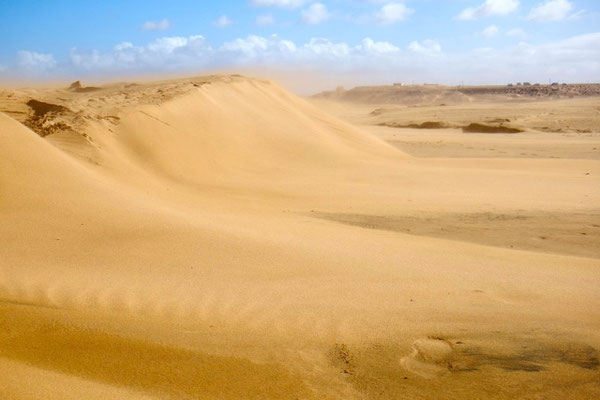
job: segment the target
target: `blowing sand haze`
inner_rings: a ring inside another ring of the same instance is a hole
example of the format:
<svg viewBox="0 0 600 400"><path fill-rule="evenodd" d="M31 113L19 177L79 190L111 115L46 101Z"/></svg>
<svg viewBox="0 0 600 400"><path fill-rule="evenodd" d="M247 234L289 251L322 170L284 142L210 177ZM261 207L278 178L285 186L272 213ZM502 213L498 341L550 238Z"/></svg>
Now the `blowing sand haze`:
<svg viewBox="0 0 600 400"><path fill-rule="evenodd" d="M321 399L600 399L600 101L594 85L522 86L467 87L420 85L374 85L304 97L285 89L294 83L265 67L263 76L277 75L284 81L226 73L167 79L133 79L21 85L7 84L0 91L0 398L9 400L128 399ZM101 62L102 68L145 66L163 57L173 69L181 62L192 66L201 39L169 38L145 47L122 44L113 52L127 52L131 59L72 49L70 62L20 53L24 79L48 79L84 62ZM267 29L294 12L310 27L339 23L334 2L301 5L261 15L260 29ZM155 31L177 29L174 20L149 20L139 29L139 35L163 35ZM487 1L451 20L462 25L493 9ZM400 19L364 23L383 31L420 15L417 8ZM210 29L220 32L238 27L236 17L219 14ZM242 5L255 12L279 3L256 2ZM287 51L304 58L309 50L287 44ZM44 61L47 65L37 78L25 74ZM210 56L226 57L226 49L211 47ZM274 44L253 38L276 57ZM365 51L351 46L353 63ZM9 12L17 21L21 5ZM360 5L386 11L385 5Z"/></svg>

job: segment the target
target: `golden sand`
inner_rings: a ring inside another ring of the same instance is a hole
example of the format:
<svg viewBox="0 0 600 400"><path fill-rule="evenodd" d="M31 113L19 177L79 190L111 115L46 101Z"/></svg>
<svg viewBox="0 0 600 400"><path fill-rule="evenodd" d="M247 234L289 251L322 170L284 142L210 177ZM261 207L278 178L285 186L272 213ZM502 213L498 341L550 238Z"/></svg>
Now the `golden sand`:
<svg viewBox="0 0 600 400"><path fill-rule="evenodd" d="M238 76L217 76L139 84L121 83L88 90L28 89L0 92L0 284L0 399L552 399L600 397L600 189L599 134L542 132L522 123L525 132L512 135L468 134L456 129L429 130L380 127L382 121L421 122L432 119L419 108L372 115L373 106L302 100L269 81ZM473 105L464 120L486 119L485 106ZM571 100L588 103L591 119L597 122L598 99ZM32 100L61 107L48 109Z"/></svg>

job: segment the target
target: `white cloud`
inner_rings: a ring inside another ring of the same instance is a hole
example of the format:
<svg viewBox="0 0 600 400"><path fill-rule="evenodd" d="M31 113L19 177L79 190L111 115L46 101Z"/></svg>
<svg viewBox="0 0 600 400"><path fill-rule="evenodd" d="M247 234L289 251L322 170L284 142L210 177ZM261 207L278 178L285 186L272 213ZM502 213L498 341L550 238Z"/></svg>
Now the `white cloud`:
<svg viewBox="0 0 600 400"><path fill-rule="evenodd" d="M110 52L102 53L97 50L87 51L82 51L76 48L72 49L70 53L70 62L75 69L93 71L176 69L202 65L206 64L208 58L213 54L213 50L206 42L203 36L196 35L187 37L165 37L157 39L144 46L136 46L129 42L124 42L117 45Z"/></svg>
<svg viewBox="0 0 600 400"><path fill-rule="evenodd" d="M169 54L179 48L187 46L189 39L185 37L166 37L157 39L153 42L148 45L149 50L156 53ZM124 42L116 46L116 49L120 51L135 48L132 44L128 42Z"/></svg>
<svg viewBox="0 0 600 400"><path fill-rule="evenodd" d="M512 37L517 37L523 39L527 38L529 36L528 35L523 29L519 28L513 28L515 29L511 29L506 32L506 35Z"/></svg>
<svg viewBox="0 0 600 400"><path fill-rule="evenodd" d="M519 6L520 2L517 0L487 0L482 4L475 8L465 8L457 17L458 19L467 20L475 19L497 15L502 16L507 15L515 11Z"/></svg>
<svg viewBox="0 0 600 400"><path fill-rule="evenodd" d="M583 16L586 12L586 10L582 9L578 11L570 15L569 15L568 19L571 20L576 20Z"/></svg>
<svg viewBox="0 0 600 400"><path fill-rule="evenodd" d="M143 23L140 27L140 29L150 31L163 31L168 29L172 26L170 20L166 19L163 19L159 21L147 21Z"/></svg>
<svg viewBox="0 0 600 400"><path fill-rule="evenodd" d="M331 17L325 5L321 3L314 3L306 9L302 11L302 21L307 24L318 24L327 20Z"/></svg>
<svg viewBox="0 0 600 400"><path fill-rule="evenodd" d="M33 51L22 50L17 52L17 65L22 68L28 70L39 71L43 71L54 68L57 64L56 60L52 54L48 54L40 53Z"/></svg>
<svg viewBox="0 0 600 400"><path fill-rule="evenodd" d="M271 25L275 23L275 21L274 17L270 14L263 14L265 15L260 15L256 17L255 23L260 26L262 26Z"/></svg>
<svg viewBox="0 0 600 400"><path fill-rule="evenodd" d="M245 38L240 38L224 43L218 50L226 55L236 54L232 57L238 62L247 62L251 60L256 60L260 59L265 60L281 61L286 59L297 50L297 46L291 41L281 39L275 35L268 38L255 35L251 35Z"/></svg>
<svg viewBox="0 0 600 400"><path fill-rule="evenodd" d="M305 66L311 66L324 65L330 63L330 67L350 68L354 65L368 65L376 57L392 57L402 50L388 42L377 42L369 38L363 39L359 44L352 46L344 42L334 42L328 39L315 37L303 44L296 44L291 41L282 39L277 36L265 37L252 35L245 38L240 38L226 43L221 46L217 58L229 60L234 60L238 63L263 63L269 65L296 65L300 63Z"/></svg>
<svg viewBox="0 0 600 400"><path fill-rule="evenodd" d="M225 51L242 53L248 57L253 58L262 52L266 51L270 47L271 43L266 38L254 35L248 37L243 39L239 38L233 41L224 43L221 49Z"/></svg>
<svg viewBox="0 0 600 400"><path fill-rule="evenodd" d="M568 17L573 8L573 3L567 0L551 0L544 3L541 3L534 7L529 14L528 19L534 20L547 21L557 21L562 20Z"/></svg>
<svg viewBox="0 0 600 400"><path fill-rule="evenodd" d="M292 9L300 7L309 2L311 0L252 0L251 4L258 7L267 7L288 8Z"/></svg>
<svg viewBox="0 0 600 400"><path fill-rule="evenodd" d="M361 43L355 47L357 50L369 53L387 54L394 53L399 51L401 49L388 42L376 42L369 38L366 38L361 41Z"/></svg>
<svg viewBox="0 0 600 400"><path fill-rule="evenodd" d="M220 16L217 20L213 21L213 25L219 28L225 28L231 26L233 23L234 22L225 15Z"/></svg>
<svg viewBox="0 0 600 400"><path fill-rule="evenodd" d="M331 59L344 58L350 55L352 51L351 47L347 44L343 42L337 43L332 42L328 39L322 38L312 38L310 41L301 47L302 54L304 57L317 56Z"/></svg>
<svg viewBox="0 0 600 400"><path fill-rule="evenodd" d="M497 36L499 32L499 28L495 25L491 25L487 27L482 31L482 35L486 38L491 38Z"/></svg>
<svg viewBox="0 0 600 400"><path fill-rule="evenodd" d="M413 52L428 55L435 55L441 53L441 45L437 41L428 39L421 42L413 41L408 45L408 49Z"/></svg>
<svg viewBox="0 0 600 400"><path fill-rule="evenodd" d="M414 13L414 10L407 7L401 3L390 3L383 6L376 14L376 18L377 22L383 25L393 24L394 23L405 20L409 16Z"/></svg>

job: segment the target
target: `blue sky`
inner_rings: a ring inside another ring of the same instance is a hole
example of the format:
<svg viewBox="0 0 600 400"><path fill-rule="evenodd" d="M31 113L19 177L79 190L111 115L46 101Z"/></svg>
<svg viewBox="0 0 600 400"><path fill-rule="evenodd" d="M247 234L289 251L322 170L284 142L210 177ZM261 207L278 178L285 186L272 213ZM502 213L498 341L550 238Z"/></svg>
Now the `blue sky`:
<svg viewBox="0 0 600 400"><path fill-rule="evenodd" d="M403 1L355 0L246 0L215 2L211 1L84 1L0 0L0 76L7 80L62 79L84 77L113 77L149 73L203 72L221 69L263 71L265 75L303 73L319 76L324 82L345 83L377 83L391 80L450 83L501 83L514 80L544 81L550 78L567 81L600 81L600 2L596 0L410 0Z"/></svg>

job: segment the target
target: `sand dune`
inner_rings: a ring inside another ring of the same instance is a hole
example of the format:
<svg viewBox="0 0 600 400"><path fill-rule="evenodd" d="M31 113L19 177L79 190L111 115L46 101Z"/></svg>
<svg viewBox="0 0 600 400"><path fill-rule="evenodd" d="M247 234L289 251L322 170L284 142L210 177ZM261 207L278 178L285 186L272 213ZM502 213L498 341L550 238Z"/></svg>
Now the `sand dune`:
<svg viewBox="0 0 600 400"><path fill-rule="evenodd" d="M147 399L220 399L530 398L599 397L600 279L597 225L585 219L598 214L600 165L597 160L414 158L389 143L376 130L334 117L319 106L290 94L270 81L234 76L216 76L146 83L122 83L89 89L25 89L0 93L0 349L0 397L13 399L116 398ZM470 219L473 215L533 217L538 230L505 222L496 225ZM37 112L35 101L53 105ZM539 246L536 240L545 235L552 239Z"/></svg>

